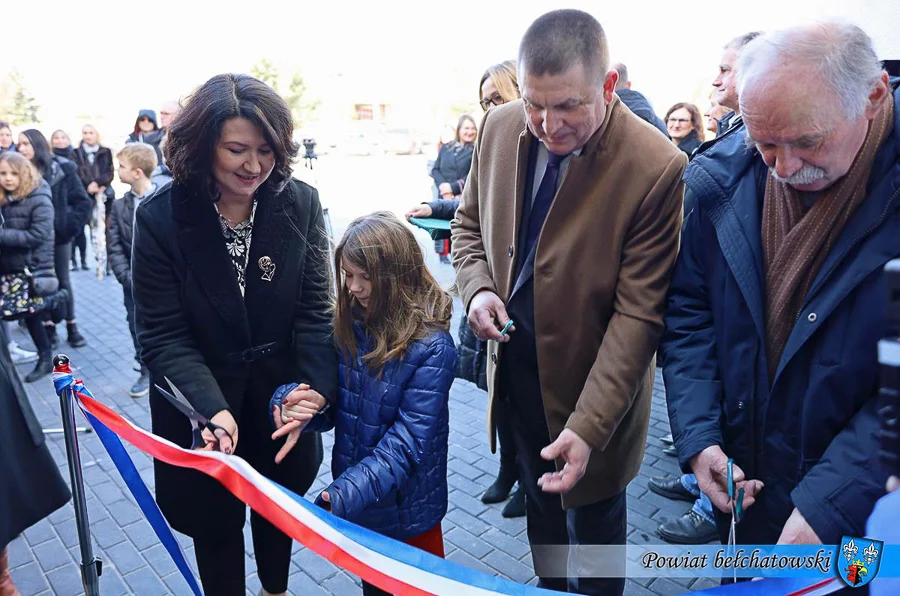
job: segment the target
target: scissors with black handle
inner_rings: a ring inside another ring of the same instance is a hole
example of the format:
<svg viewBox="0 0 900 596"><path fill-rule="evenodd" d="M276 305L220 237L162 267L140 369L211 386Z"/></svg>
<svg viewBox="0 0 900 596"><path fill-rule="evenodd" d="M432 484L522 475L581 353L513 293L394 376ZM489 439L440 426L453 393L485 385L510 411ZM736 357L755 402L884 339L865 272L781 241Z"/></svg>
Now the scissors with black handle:
<svg viewBox="0 0 900 596"><path fill-rule="evenodd" d="M192 435L192 449L196 449L203 448L206 443L201 434L204 429L209 430L217 439L221 439L226 436L231 440L231 444L234 445L233 435L224 428L212 422L194 409L181 391L166 377L164 377L172 391L168 391L157 384L155 386L158 391L171 402L173 406L190 419L193 428Z"/></svg>

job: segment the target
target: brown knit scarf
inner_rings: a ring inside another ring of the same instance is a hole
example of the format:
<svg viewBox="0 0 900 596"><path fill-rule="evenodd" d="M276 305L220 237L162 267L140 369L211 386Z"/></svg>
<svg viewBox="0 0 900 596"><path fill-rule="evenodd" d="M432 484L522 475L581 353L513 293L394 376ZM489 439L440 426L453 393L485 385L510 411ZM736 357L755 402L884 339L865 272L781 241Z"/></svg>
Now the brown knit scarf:
<svg viewBox="0 0 900 596"><path fill-rule="evenodd" d="M765 190L761 235L766 276L766 326L767 354L770 382L774 377L779 362L804 300L823 262L849 219L866 197L866 186L877 151L886 138L893 123L893 103L888 96L880 113L871 121L863 144L848 172L832 186L821 193L810 208L805 208L799 192L786 184L775 180L770 171Z"/></svg>

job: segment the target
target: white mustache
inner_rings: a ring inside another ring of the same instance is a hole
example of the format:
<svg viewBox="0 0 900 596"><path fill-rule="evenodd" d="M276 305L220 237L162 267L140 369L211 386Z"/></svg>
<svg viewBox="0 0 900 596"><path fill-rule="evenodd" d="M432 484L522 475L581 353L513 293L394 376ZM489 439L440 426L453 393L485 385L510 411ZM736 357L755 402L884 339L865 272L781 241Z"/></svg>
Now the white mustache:
<svg viewBox="0 0 900 596"><path fill-rule="evenodd" d="M788 177L780 177L773 168L772 175L778 181L792 186L799 185L806 185L811 184L825 178L826 173L823 169L807 164L794 174Z"/></svg>

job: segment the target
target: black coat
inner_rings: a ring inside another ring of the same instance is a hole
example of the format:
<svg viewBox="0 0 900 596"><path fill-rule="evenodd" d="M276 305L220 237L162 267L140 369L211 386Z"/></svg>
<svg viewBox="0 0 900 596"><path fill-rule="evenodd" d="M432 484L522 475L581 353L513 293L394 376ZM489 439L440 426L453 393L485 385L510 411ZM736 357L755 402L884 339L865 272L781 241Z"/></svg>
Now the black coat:
<svg viewBox="0 0 900 596"><path fill-rule="evenodd" d="M0 480L0 551L20 533L66 504L70 497L70 492L45 444L43 431L33 411L19 375L11 361L8 349L8 338L0 325Z"/></svg>
<svg viewBox="0 0 900 596"><path fill-rule="evenodd" d="M471 166L474 147L474 143L468 143L464 144L452 142L443 145L433 166L431 174L436 186L446 182L450 185L455 196L461 195Z"/></svg>
<svg viewBox="0 0 900 596"><path fill-rule="evenodd" d="M693 157L695 150L699 148L702 143L696 131L692 129L678 144L678 148L682 150L687 155L690 160Z"/></svg>
<svg viewBox="0 0 900 596"><path fill-rule="evenodd" d="M337 354L331 339L330 301L332 293L328 264L328 240L317 190L294 180L281 194L260 190L255 216L245 294L242 298L214 205L177 184L164 187L137 207L132 260L133 290L141 358L152 374L150 402L153 432L187 448L191 443L191 427L187 418L176 410L153 386L168 377L187 397L197 411L209 418L225 408L232 413L239 427L238 454L266 476L297 493L304 494L314 480L323 457L320 434L305 433L288 457L278 466L273 461L283 442L270 440L273 429L268 403L277 386L293 382L307 383L331 399L337 395ZM245 507L216 481L199 473L155 462L156 497L170 524L184 534L213 538L242 531ZM272 282L263 281L259 262L263 256L269 257L276 267ZM268 354L264 345L276 342Z"/></svg>
<svg viewBox="0 0 900 596"><path fill-rule="evenodd" d="M9 202L0 209L5 223L0 228L0 274L21 273L27 268L36 275L54 270L54 214L49 185L42 181L40 186L23 199Z"/></svg>
<svg viewBox="0 0 900 596"><path fill-rule="evenodd" d="M77 175L77 166L71 161L54 155L49 175L44 176L51 188L55 213L55 241L56 245L64 244L71 241L83 228L89 221L93 203Z"/></svg>
<svg viewBox="0 0 900 596"><path fill-rule="evenodd" d="M114 178L114 169L112 151L105 147L100 147L95 156L93 164L89 160L87 152L80 145L74 149L72 160L76 165L78 176L86 190L91 182L95 182L100 186L106 187L106 195L111 198L115 196L111 185Z"/></svg>
<svg viewBox="0 0 900 596"><path fill-rule="evenodd" d="M128 292L132 284L131 261L133 238L133 228L135 205L134 193L129 191L119 200L113 202L110 209L107 248L108 264L114 275Z"/></svg>

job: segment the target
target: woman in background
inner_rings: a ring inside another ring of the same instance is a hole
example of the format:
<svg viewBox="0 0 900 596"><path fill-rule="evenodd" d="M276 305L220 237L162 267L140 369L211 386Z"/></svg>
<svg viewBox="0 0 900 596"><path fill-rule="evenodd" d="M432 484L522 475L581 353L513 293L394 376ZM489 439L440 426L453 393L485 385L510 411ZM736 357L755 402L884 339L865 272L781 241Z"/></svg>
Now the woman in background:
<svg viewBox="0 0 900 596"><path fill-rule="evenodd" d="M487 504L499 503L507 500L519 477L517 458L508 416L496 415L500 460L500 467L497 478L481 497L482 501ZM479 83L479 103L485 113L494 106L502 105L520 98L517 80L515 60L508 60L489 67L482 76ZM473 382L484 391L488 390L486 374L486 342L478 339L470 329L464 313L459 328L459 361L457 377ZM452 220L459 205L459 198L437 200L419 205L408 212L406 217L431 217ZM510 518L525 516L524 491L519 487L502 511L502 516Z"/></svg>
<svg viewBox="0 0 900 596"><path fill-rule="evenodd" d="M66 132L60 129L58 129L52 133L50 141L51 149L53 154L72 161L74 149L72 146L70 138Z"/></svg>
<svg viewBox="0 0 900 596"><path fill-rule="evenodd" d="M85 124L82 129L82 142L74 151L73 160L78 169L78 176L87 193L96 201L98 198L103 201L105 209L107 230L112 202L116 197L111 185L114 175L113 159L111 150L101 145L100 136L96 128L90 124ZM86 237L82 228L81 234L76 236L73 242L72 253L72 270L77 269L76 254L76 247L81 251L81 268L87 271L86 256Z"/></svg>
<svg viewBox="0 0 900 596"><path fill-rule="evenodd" d="M681 102L671 107L666 114L665 120L670 137L675 144L690 157L704 140L703 122L698 108L693 104Z"/></svg>
<svg viewBox="0 0 900 596"><path fill-rule="evenodd" d="M0 121L0 154L7 151L16 151L16 146L13 142L13 137L10 125L6 122Z"/></svg>

